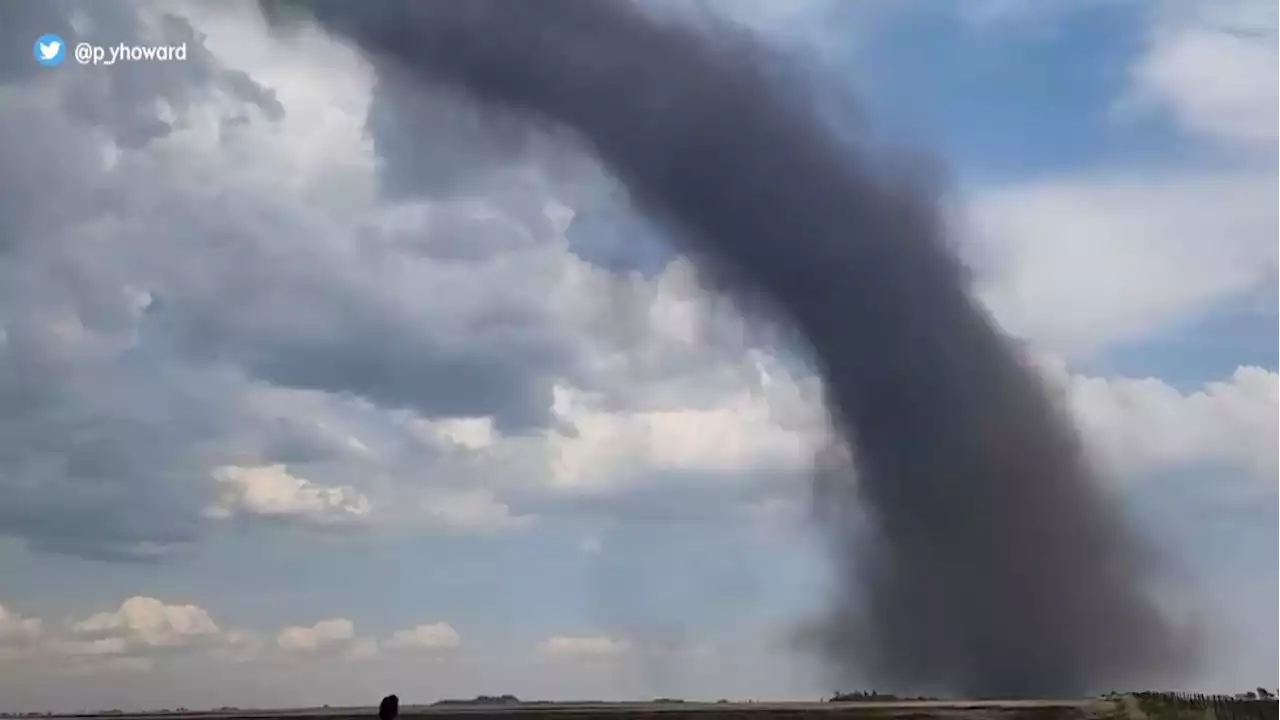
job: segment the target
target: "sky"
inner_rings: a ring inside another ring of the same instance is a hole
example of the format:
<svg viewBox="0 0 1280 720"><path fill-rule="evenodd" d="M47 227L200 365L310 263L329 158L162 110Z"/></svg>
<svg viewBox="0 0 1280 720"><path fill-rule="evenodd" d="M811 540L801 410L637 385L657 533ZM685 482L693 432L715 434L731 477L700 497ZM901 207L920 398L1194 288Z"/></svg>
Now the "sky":
<svg viewBox="0 0 1280 720"><path fill-rule="evenodd" d="M676 240L632 210L617 182L569 140L480 112L461 98L376 75L358 53L309 28L272 36L250 2L15 0L0 25L0 529L0 711L371 704L393 691L406 703L507 692L526 698L812 698L833 690L795 637L829 590L822 548L808 523L810 462L824 435L821 379L773 334L706 289ZM1162 603L1200 629L1205 660L1185 687L1230 692L1275 683L1277 664L1277 376L1277 6L1267 0L789 0L660 0L653 10L690 23L709 13L750 28L859 106L832 104L832 120L852 137L864 132L936 167L955 247L973 270L975 293L1005 330L1030 348L1048 385L1069 410L1111 493L1167 557ZM47 33L103 47L186 44L185 59L40 67L32 43Z"/></svg>

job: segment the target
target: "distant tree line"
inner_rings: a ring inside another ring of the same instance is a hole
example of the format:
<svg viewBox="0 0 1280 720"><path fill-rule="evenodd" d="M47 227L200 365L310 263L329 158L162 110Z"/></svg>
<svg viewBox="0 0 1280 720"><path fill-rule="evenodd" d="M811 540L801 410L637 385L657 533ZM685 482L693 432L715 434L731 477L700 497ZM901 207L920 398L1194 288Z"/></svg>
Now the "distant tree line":
<svg viewBox="0 0 1280 720"><path fill-rule="evenodd" d="M889 702L912 701L933 701L937 698L923 696L909 697L898 696L894 694L883 693L873 690L868 691L836 692L826 700L830 702Z"/></svg>
<svg viewBox="0 0 1280 720"><path fill-rule="evenodd" d="M1173 692L1142 692L1132 693L1142 711L1152 720L1198 720L1208 717L1218 720L1277 720L1280 715L1280 704L1275 693L1262 686L1255 690L1234 695Z"/></svg>
<svg viewBox="0 0 1280 720"><path fill-rule="evenodd" d="M511 694L505 694L501 695L479 695L472 699L445 699L432 703L435 705L484 705L507 704L519 704L521 701L515 696Z"/></svg>

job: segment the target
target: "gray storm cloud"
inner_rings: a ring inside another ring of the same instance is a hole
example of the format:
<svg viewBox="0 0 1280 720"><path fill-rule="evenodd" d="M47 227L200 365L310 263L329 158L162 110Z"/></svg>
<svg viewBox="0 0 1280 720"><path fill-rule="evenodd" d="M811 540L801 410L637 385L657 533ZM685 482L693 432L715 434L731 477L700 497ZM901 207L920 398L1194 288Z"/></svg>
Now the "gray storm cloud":
<svg viewBox="0 0 1280 720"><path fill-rule="evenodd" d="M626 186L641 209L668 225L746 307L766 307L801 336L824 379L832 422L853 462L819 463L814 490L822 508L814 515L831 545L838 588L815 638L836 681L903 690L990 696L1064 696L1171 677L1186 659L1175 630L1150 597L1157 564L1088 467L1074 429L1021 356L970 297L963 268L951 252L933 199L883 162L837 136L797 83L783 81L774 60L741 34L660 22L627 4L581 0L418 2L297 2L330 31L349 38L380 66L458 88L491 108L525 117L532 126L570 128ZM270 2L263 9L277 17L285 7Z"/></svg>

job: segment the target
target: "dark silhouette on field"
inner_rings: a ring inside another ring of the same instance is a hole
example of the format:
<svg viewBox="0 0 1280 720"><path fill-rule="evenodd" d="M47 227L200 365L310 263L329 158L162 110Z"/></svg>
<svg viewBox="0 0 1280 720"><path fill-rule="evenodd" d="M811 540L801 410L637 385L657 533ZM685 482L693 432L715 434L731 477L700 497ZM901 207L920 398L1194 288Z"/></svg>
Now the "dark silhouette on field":
<svg viewBox="0 0 1280 720"><path fill-rule="evenodd" d="M378 715L380 720L395 720L399 712L399 701L397 695L392 694L383 698L380 704Z"/></svg>

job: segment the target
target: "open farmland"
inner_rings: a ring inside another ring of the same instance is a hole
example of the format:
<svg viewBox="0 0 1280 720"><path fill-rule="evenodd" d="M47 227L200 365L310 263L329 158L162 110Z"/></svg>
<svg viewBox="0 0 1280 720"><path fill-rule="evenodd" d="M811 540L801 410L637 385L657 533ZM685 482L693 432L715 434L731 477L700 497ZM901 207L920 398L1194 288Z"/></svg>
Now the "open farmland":
<svg viewBox="0 0 1280 720"><path fill-rule="evenodd" d="M786 702L782 703L710 703L688 702L651 703L524 703L505 705L458 705L402 706L400 718L418 717L442 720L457 718L469 720L529 718L539 720L621 720L628 718L723 720L778 720L810 717L915 720L1011 720L1015 718L1033 720L1099 720L1128 718L1121 701L1087 700L1054 700L961 702L941 701L917 702L851 703ZM80 715L76 718L110 718L114 720L194 719L211 720L271 720L276 718L294 720L377 717L377 709L352 707L262 711L252 710L188 713L164 713L133 715Z"/></svg>

